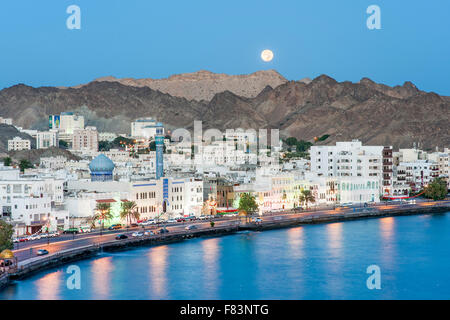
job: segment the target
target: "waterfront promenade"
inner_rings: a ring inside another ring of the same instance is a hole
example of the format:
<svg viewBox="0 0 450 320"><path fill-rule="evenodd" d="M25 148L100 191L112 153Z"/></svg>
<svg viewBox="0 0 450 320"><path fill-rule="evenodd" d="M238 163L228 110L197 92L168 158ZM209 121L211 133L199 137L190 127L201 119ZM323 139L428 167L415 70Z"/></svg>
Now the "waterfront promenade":
<svg viewBox="0 0 450 320"><path fill-rule="evenodd" d="M211 228L210 221L199 221L187 223L175 223L166 226L170 233L164 234L156 234L151 236L135 237L131 235L135 230L143 231L141 227L104 232L101 236L98 232L87 234L73 235L64 235L54 239L50 239L47 245L47 239L36 240L36 242L20 243L14 252L19 262L19 271L10 275L14 278L26 276L30 273L73 260L82 259L96 254L101 251L122 250L132 246L147 245L155 245L179 241L189 238L207 236L219 236L245 230L264 230L306 224L319 223L376 217L446 212L450 211L450 200L444 201L418 201L416 205L404 204L384 203L368 207L342 207L316 210L300 211L275 212L262 216L262 221L257 223L248 223L237 217L215 219L215 226ZM38 249L45 249L50 252L45 256L35 256ZM128 235L128 240L114 240L118 233ZM186 225L196 224L197 229L185 230ZM156 232L162 226L152 228Z"/></svg>

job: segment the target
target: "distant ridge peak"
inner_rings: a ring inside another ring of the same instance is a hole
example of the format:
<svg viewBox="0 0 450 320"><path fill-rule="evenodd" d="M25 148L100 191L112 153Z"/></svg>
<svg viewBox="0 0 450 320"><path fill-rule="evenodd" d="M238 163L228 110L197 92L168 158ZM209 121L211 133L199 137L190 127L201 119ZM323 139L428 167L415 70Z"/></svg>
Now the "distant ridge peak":
<svg viewBox="0 0 450 320"><path fill-rule="evenodd" d="M273 69L257 71L249 74L234 75L230 75L222 73L216 73L203 69L198 71L189 73L176 74L166 78L157 79L147 78L138 79L130 78L117 78L113 76L107 76L95 79L96 82L117 82L124 85L136 87L147 87L177 97L200 101L204 100L210 101L216 94L227 90L236 95L247 98L251 98L255 97L268 86L274 88L288 81L277 71ZM86 85L86 84L75 87L78 88Z"/></svg>

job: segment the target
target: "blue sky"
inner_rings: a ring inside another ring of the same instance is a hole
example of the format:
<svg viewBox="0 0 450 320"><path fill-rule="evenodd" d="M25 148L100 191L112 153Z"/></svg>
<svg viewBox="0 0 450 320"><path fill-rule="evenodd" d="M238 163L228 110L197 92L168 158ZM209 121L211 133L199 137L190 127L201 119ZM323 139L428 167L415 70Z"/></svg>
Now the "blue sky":
<svg viewBox="0 0 450 320"><path fill-rule="evenodd" d="M325 0L303 1L230 0L224 1L202 0L181 1L127 0L15 0L0 2L0 88L22 83L34 86L65 86L85 83L102 76L163 78L177 73L194 72L202 69L229 74L242 74L264 69L275 69L288 79L294 80L326 74L339 80L359 81L363 76L390 85L402 84L410 80L423 90L450 95L450 1L446 0L387 0ZM74 4L81 8L81 30L70 30L66 28L67 7ZM366 25L368 5L377 4L381 9L381 30L369 30ZM276 58L270 63L261 62L260 52L267 48L274 52Z"/></svg>

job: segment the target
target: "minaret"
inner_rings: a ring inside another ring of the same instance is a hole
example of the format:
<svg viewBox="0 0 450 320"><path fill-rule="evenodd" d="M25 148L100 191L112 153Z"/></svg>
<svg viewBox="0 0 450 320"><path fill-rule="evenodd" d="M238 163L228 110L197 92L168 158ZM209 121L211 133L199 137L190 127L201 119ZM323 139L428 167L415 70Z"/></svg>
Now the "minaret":
<svg viewBox="0 0 450 320"><path fill-rule="evenodd" d="M157 180L164 176L163 152L164 146L164 140L163 127L162 123L157 123L156 133L155 137L156 151L156 178Z"/></svg>

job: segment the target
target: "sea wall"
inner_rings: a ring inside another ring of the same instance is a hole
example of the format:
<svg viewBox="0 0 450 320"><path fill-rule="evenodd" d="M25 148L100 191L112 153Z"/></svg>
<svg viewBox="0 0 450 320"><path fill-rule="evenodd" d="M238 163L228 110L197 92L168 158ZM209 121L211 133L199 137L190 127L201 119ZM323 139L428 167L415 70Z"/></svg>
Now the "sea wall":
<svg viewBox="0 0 450 320"><path fill-rule="evenodd" d="M403 216L425 214L431 214L448 212L450 209L449 203L444 205L424 207L407 207L398 209L380 210L372 208L361 208L353 212L338 213L325 215L320 214L281 220L283 221L269 221L257 224L250 224L241 227L241 229L252 230L258 230L258 231L290 227L309 224L316 224L334 222L347 221L360 219L375 218L388 217Z"/></svg>
<svg viewBox="0 0 450 320"><path fill-rule="evenodd" d="M440 213L448 212L450 209L449 203L435 205L426 207L423 206L397 209L381 210L370 208L360 208L352 212L325 214L319 212L315 215L310 212L306 217L284 218L280 220L263 221L262 223L238 224L231 226L219 226L208 228L187 231L183 230L166 234L153 236L135 238L131 237L124 240L116 240L67 250L41 257L36 257L19 262L19 266L18 271L8 276L0 276L0 287L8 284L8 280L21 279L34 273L81 259L85 259L96 255L100 252L105 252L123 250L139 246L160 245L183 241L187 239L198 237L211 237L232 234L242 230L266 230L291 227L300 225L326 223L352 220L370 218Z"/></svg>
<svg viewBox="0 0 450 320"><path fill-rule="evenodd" d="M209 228L187 231L174 232L168 234L145 237L131 238L123 240L117 240L65 250L52 254L46 256L36 257L19 262L18 271L10 275L10 279L21 279L29 276L34 273L47 269L79 260L88 258L96 255L100 252L110 252L124 250L134 247L167 244L177 242L196 237L219 236L233 233L239 231L239 227L237 226L230 226Z"/></svg>
<svg viewBox="0 0 450 320"><path fill-rule="evenodd" d="M5 273L1 273L0 276L0 289L2 289L2 288L7 286L9 282L9 275Z"/></svg>

